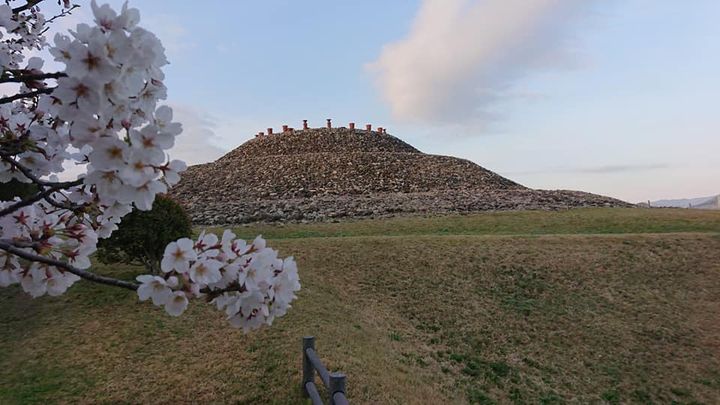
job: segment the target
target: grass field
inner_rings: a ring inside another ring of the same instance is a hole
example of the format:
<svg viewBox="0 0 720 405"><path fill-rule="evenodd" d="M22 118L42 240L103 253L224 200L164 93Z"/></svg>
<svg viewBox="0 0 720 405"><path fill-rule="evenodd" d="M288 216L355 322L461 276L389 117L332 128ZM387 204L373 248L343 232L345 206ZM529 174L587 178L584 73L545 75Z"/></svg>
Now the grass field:
<svg viewBox="0 0 720 405"><path fill-rule="evenodd" d="M238 233L248 238L262 232L283 255L294 255L298 260L303 288L293 309L271 328L247 335L230 328L216 310L196 302L185 316L175 319L123 290L80 282L65 296L32 299L13 287L0 292L0 403L65 402L190 402L300 403L300 343L302 335L316 335L319 355L332 369L347 372L350 403L707 403L720 403L720 212L682 210L586 209L561 212L524 212L297 225L240 227ZM130 279L140 269L125 266L97 267L97 271Z"/></svg>

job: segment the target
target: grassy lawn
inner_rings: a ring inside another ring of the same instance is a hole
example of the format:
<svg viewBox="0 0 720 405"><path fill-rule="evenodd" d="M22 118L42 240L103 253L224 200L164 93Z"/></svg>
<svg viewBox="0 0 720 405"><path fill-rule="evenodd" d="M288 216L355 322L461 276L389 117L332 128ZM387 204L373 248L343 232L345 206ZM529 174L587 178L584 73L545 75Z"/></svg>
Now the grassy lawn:
<svg viewBox="0 0 720 405"><path fill-rule="evenodd" d="M318 352L329 368L347 373L351 403L720 403L720 212L680 210L591 209L559 212L526 212L276 226L248 226L236 230L246 238L262 232L282 254L296 256L304 288L292 310L271 328L247 335L230 328L217 311L196 301L185 317L172 318L126 291L80 282L65 296L32 299L17 288L0 289L0 403L67 402L189 402L303 403L299 392L301 336L317 335ZM97 268L98 272L130 278L140 269L118 266Z"/></svg>
<svg viewBox="0 0 720 405"><path fill-rule="evenodd" d="M720 228L720 212L682 209L633 209L611 208L587 208L553 212L537 211L507 211L466 215L421 217L403 217L378 220L359 220L334 223L247 225L234 229L240 237L253 238L258 234L263 234L266 238L277 239L318 237L382 236L439 235L537 235L560 234L607 234L693 232L718 232Z"/></svg>

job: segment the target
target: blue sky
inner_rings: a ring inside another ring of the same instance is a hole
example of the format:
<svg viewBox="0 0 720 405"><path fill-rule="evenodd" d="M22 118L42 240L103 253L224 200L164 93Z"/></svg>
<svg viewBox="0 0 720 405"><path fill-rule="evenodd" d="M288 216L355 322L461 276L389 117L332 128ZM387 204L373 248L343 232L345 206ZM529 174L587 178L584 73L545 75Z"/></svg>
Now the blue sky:
<svg viewBox="0 0 720 405"><path fill-rule="evenodd" d="M129 4L141 10L143 26L155 32L165 44L171 64L166 70L169 101L186 130L176 153L193 164L211 160L247 140L258 131L287 124L299 128L302 118L319 127L327 117L342 125L350 121L379 125L425 152L463 157L533 188L583 190L635 201L720 194L719 146L720 113L716 112L720 95L720 2L713 0L674 1L668 0L583 1L563 0L404 0L206 1L137 0ZM81 0L84 9L67 24L88 18L89 6Z"/></svg>

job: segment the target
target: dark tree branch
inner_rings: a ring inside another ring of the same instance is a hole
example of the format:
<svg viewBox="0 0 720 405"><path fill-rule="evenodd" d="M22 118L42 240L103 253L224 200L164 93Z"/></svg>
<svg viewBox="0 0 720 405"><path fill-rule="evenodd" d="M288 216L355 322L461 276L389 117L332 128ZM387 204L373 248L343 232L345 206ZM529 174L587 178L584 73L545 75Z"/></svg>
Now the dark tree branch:
<svg viewBox="0 0 720 405"><path fill-rule="evenodd" d="M44 0L28 0L26 4L12 9L12 13L15 14L28 10L43 1Z"/></svg>
<svg viewBox="0 0 720 405"><path fill-rule="evenodd" d="M10 214L19 209L33 204L38 201L45 199L49 199L50 195L59 190L53 187L52 188L48 188L41 192L37 193L33 196L29 198L24 199L1 210L0 211L0 217Z"/></svg>
<svg viewBox="0 0 720 405"><path fill-rule="evenodd" d="M20 75L15 75L11 77L4 77L0 79L0 83L20 82L21 83L26 82L39 81L49 79L57 79L63 77L67 77L66 73L60 72L53 73L32 74Z"/></svg>
<svg viewBox="0 0 720 405"><path fill-rule="evenodd" d="M8 97L0 98L0 104L4 104L12 102L21 99L25 98L29 98L38 96L42 94L50 94L56 88L47 88L25 93L21 93Z"/></svg>
<svg viewBox="0 0 720 405"><path fill-rule="evenodd" d="M49 24L56 20L56 19L67 16L67 15L71 15L73 10L80 7L79 5L75 4L73 4L69 9L63 10L60 14L56 15L53 17L46 20L45 23L47 26L41 31L41 35L43 35L50 29Z"/></svg>
<svg viewBox="0 0 720 405"><path fill-rule="evenodd" d="M56 208L61 209L72 211L74 211L82 207L82 205L66 203L62 203L55 200L49 196L43 198L46 202Z"/></svg>
<svg viewBox="0 0 720 405"><path fill-rule="evenodd" d="M228 287L221 289L212 289L205 287L199 291L207 296L205 298L207 302L209 302L227 292L238 292L242 293L242 292L246 291L244 284L239 286L238 282L232 282Z"/></svg>
<svg viewBox="0 0 720 405"><path fill-rule="evenodd" d="M12 243L6 240L0 239L0 249L4 250L21 258L34 262L42 263L62 269L78 276L84 279L98 283L127 289L135 291L140 286L136 283L99 275L74 267L65 262L34 254L17 247Z"/></svg>
<svg viewBox="0 0 720 405"><path fill-rule="evenodd" d="M36 177L30 170L11 158L9 155L0 153L0 158L11 165L29 179L40 188L40 191L31 197L22 200L1 210L0 211L0 217L7 215L23 207L28 206L40 200L44 200L57 208L71 210L79 208L79 206L67 205L59 203L51 198L52 194L61 190L80 185L82 184L82 179L78 179L74 181L66 182L46 182Z"/></svg>
<svg viewBox="0 0 720 405"><path fill-rule="evenodd" d="M31 170L25 167L18 162L12 159L12 156L6 153L0 152L0 158L12 166L33 182L35 184L42 188L48 187L57 188L57 190L70 188L82 184L82 179L78 179L73 181L63 182L50 182L42 180L33 174Z"/></svg>

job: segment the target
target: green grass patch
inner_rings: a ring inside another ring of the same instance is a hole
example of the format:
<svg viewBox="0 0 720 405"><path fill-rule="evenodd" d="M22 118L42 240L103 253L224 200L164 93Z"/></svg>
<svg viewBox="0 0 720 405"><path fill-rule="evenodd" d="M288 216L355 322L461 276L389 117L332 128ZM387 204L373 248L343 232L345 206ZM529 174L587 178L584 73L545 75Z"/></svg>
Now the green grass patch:
<svg viewBox="0 0 720 405"><path fill-rule="evenodd" d="M358 220L335 223L284 224L248 225L235 228L235 232L242 238L251 239L260 234L269 239L285 239L330 237L433 235L533 235L564 234L603 234L701 232L720 233L720 211L711 211L680 209L600 208L583 208L556 212L540 211L519 211L425 217L401 217L378 220Z"/></svg>

